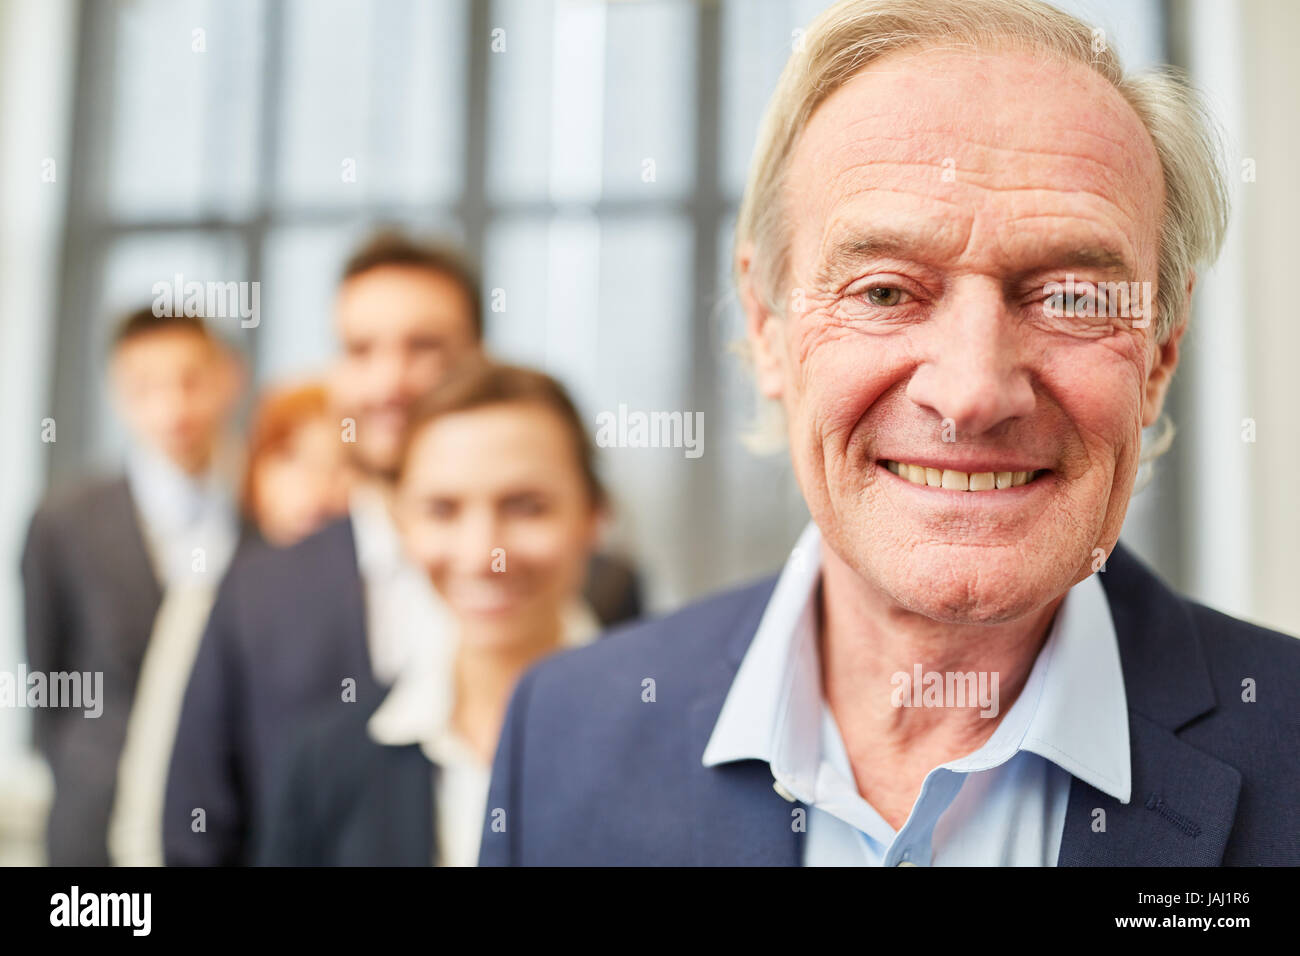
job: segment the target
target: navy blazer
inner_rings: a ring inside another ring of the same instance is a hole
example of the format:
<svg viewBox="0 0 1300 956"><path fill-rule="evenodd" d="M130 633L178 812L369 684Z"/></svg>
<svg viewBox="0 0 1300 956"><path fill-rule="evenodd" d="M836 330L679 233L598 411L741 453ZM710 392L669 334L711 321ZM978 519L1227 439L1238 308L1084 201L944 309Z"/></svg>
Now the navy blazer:
<svg viewBox="0 0 1300 956"><path fill-rule="evenodd" d="M417 744L390 746L377 743L367 733L367 722L374 709L337 702L302 725L281 766L266 824L258 834L255 860L261 866L430 866L435 848L434 766Z"/></svg>
<svg viewBox="0 0 1300 956"><path fill-rule="evenodd" d="M768 580L542 662L522 678L513 696L495 761L479 865L800 865L804 835L791 826L797 808L775 792L768 764L753 760L706 768L701 758L742 657L755 633L775 581ZM1060 865L1297 865L1300 858L1300 641L1209 610L1174 593L1125 548L1117 545L1102 576L1118 640L1128 705L1133 797L1126 806L1076 778L1072 784L1058 861ZM1091 829L1095 807L1106 810L1104 833ZM655 702L642 702L642 681L655 680ZM1257 700L1243 702L1243 680L1255 681Z"/></svg>
<svg viewBox="0 0 1300 956"><path fill-rule="evenodd" d="M177 730L164 800L164 857L167 865L235 865L249 862L255 827L270 802L273 773L289 733L305 715L342 698L344 679L354 679L357 706L375 708L385 692L373 676L367 647L364 597L350 521L345 518L285 550L265 546L249 550L233 563L221 585L191 673Z"/></svg>

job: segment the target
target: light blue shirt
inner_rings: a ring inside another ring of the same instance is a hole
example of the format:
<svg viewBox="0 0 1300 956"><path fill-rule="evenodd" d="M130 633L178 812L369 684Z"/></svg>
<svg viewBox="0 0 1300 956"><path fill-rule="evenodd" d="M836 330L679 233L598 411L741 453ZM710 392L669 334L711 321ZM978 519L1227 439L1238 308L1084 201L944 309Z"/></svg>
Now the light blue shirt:
<svg viewBox="0 0 1300 956"><path fill-rule="evenodd" d="M219 580L235 549L239 533L238 510L225 472L227 463L216 464L200 477L187 475L161 454L144 446L137 446L127 455L126 476L140 523L142 535L157 578L164 591L173 584L201 581Z"/></svg>
<svg viewBox="0 0 1300 956"><path fill-rule="evenodd" d="M973 753L931 769L904 826L896 832L859 793L838 727L822 695L817 634L817 598L821 572L821 535L810 523L787 561L756 633L736 675L703 756L704 766L754 758L769 763L777 792L808 807L804 865L959 865L1055 866L1059 851L1072 778L1076 776L1125 804L1130 801L1131 785L1127 705L1116 637L1105 593L1095 574L1074 586L1066 595L1021 692L988 741Z"/></svg>

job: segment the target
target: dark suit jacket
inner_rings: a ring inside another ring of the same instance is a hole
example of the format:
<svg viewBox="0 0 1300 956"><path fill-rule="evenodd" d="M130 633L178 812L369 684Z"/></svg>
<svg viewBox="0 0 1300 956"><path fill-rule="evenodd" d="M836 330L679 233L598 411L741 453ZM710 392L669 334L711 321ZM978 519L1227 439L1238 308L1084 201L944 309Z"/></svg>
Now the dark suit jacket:
<svg viewBox="0 0 1300 956"><path fill-rule="evenodd" d="M485 825L479 865L799 865L804 834L793 832L791 805L774 791L769 767L756 759L705 769L702 755L742 657L756 630L774 582L768 581L549 659L526 674L515 691L495 761L488 810L505 809L504 833ZM1300 641L1206 609L1172 592L1122 546L1113 551L1102 578L1116 629L1128 703L1133 797L1126 806L1077 779L1072 784L1058 861L1060 865L1215 865L1300 864ZM641 702L641 681L655 679L657 703ZM1257 684L1257 702L1242 702L1242 682L1249 677ZM1092 832L1093 808L1106 810L1106 832Z"/></svg>
<svg viewBox="0 0 1300 956"><path fill-rule="evenodd" d="M350 518L345 517L289 549L252 548L233 564L216 599L187 690L172 758L164 809L164 855L168 865L242 865L252 862L258 826L267 819L278 763L287 756L288 740L304 720L341 700L344 679L354 680L357 706L373 711L386 691L374 678L369 659L363 589ZM640 611L635 578L626 566L604 557L593 562L587 595L598 618L607 624Z"/></svg>
<svg viewBox="0 0 1300 956"><path fill-rule="evenodd" d="M417 745L389 746L378 744L367 734L366 723L374 709L336 703L302 726L282 765L266 825L260 830L255 858L259 865L324 866L430 866L434 848L434 766Z"/></svg>
<svg viewBox="0 0 1300 956"><path fill-rule="evenodd" d="M36 512L30 524L22 559L28 663L30 672L103 672L103 714L89 719L81 709L33 709L34 741L52 768L55 792L47 826L47 852L50 865L108 866L107 829L115 791L117 768L140 668L162 595L150 562L126 479L120 477L97 481L48 499Z"/></svg>

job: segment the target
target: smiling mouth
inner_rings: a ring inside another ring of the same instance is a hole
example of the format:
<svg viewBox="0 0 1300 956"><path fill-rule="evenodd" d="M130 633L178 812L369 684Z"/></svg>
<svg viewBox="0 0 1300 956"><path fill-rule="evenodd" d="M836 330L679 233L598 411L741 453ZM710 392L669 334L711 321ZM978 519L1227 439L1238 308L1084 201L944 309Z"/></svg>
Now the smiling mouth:
<svg viewBox="0 0 1300 956"><path fill-rule="evenodd" d="M977 492L1003 490L1028 484L1048 473L1050 469L1039 469L1031 471L1003 472L967 472L949 469L941 469L883 459L881 464L894 474L913 484L949 490Z"/></svg>

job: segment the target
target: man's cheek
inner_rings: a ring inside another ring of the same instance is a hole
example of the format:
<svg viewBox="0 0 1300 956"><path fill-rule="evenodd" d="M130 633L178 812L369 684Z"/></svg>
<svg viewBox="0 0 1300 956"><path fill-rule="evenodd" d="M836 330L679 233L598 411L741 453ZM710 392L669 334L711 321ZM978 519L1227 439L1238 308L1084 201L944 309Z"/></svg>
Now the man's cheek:
<svg viewBox="0 0 1300 956"><path fill-rule="evenodd" d="M806 402L809 407L805 417L829 456L847 457L853 450L874 436L867 431L874 432L885 419L881 401L897 378L860 361L841 367L827 370ZM916 415L926 414L917 408Z"/></svg>
<svg viewBox="0 0 1300 956"><path fill-rule="evenodd" d="M791 353L796 367L805 367L818 356L829 350L841 350L846 347L856 347L862 344L864 327L844 320L840 313L838 300L828 297L803 301L804 309L791 308Z"/></svg>

